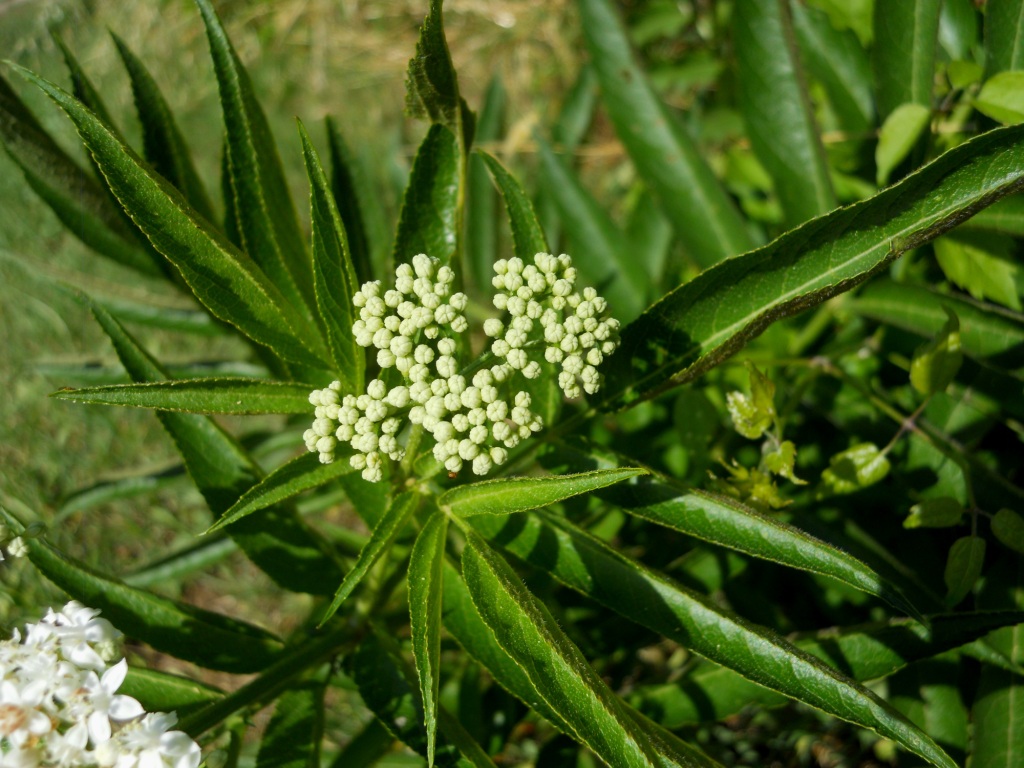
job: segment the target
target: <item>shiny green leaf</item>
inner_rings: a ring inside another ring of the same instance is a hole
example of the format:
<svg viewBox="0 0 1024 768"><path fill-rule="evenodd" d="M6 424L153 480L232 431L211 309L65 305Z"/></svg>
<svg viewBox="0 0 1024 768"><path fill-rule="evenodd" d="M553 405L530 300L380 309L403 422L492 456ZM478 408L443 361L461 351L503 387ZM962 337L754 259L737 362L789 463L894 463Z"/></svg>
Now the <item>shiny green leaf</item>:
<svg viewBox="0 0 1024 768"><path fill-rule="evenodd" d="M482 159L494 180L503 197L510 221L515 255L528 264L537 253L549 253L550 249L533 207L520 182L494 157L478 149L476 154ZM487 281L481 284L490 292L490 278L493 273L488 264Z"/></svg>
<svg viewBox="0 0 1024 768"><path fill-rule="evenodd" d="M218 521L207 530L208 534L227 526L248 515L281 502L309 489L316 488L354 471L350 464L344 457L340 457L330 464L322 464L317 453L305 453L276 469L243 494L234 505L225 511Z"/></svg>
<svg viewBox="0 0 1024 768"><path fill-rule="evenodd" d="M910 619L896 619L851 627L833 628L799 637L794 641L796 646L821 659L860 682L886 677L916 660L928 658L978 638L991 630L1018 622L1024 615L1018 611L991 611L930 616L928 627ZM714 664L703 663L677 683L654 685L640 689L630 700L633 705L666 727L674 729L697 723L722 720L749 706L773 707L785 704L786 698L778 693L745 679L736 672Z"/></svg>
<svg viewBox="0 0 1024 768"><path fill-rule="evenodd" d="M311 264L277 149L265 116L256 98L248 75L209 0L195 0L203 19L217 78L226 131L227 166L235 203L234 210L245 251L287 299L304 317L311 317L315 302Z"/></svg>
<svg viewBox="0 0 1024 768"><path fill-rule="evenodd" d="M461 131L462 107L456 71L453 66L443 27L442 0L431 0L428 13L421 27L415 55L409 62L406 74L406 110L412 116L428 120L433 123L447 126L457 136Z"/></svg>
<svg viewBox="0 0 1024 768"><path fill-rule="evenodd" d="M224 693L216 688L190 678L136 666L129 666L126 678L118 690L118 694L130 696L140 702L148 712L175 712L181 714L186 714L222 697Z"/></svg>
<svg viewBox="0 0 1024 768"><path fill-rule="evenodd" d="M365 352L356 344L352 329L353 322L357 319L352 297L360 287L349 248L347 234L327 178L316 152L305 129L300 122L299 130L310 187L313 261L313 280L318 318L334 362L333 371L342 382L344 391L362 391L364 379Z"/></svg>
<svg viewBox="0 0 1024 768"><path fill-rule="evenodd" d="M190 153L167 103L152 76L143 63L116 34L111 33L121 59L129 76L136 108L142 128L143 155L156 171L180 190L193 208L209 222L215 221L214 207L193 164Z"/></svg>
<svg viewBox="0 0 1024 768"><path fill-rule="evenodd" d="M925 133L930 123L931 111L927 106L915 103L906 103L898 106L887 116L881 128L875 153L876 173L876 180L879 186L885 186L888 182L892 171L909 156L911 151Z"/></svg>
<svg viewBox="0 0 1024 768"><path fill-rule="evenodd" d="M338 587L331 603L320 619L319 625L323 625L338 609L380 557L388 550L408 520L419 505L420 497L416 492L406 492L396 497L375 527L369 539L361 551L357 560Z"/></svg>
<svg viewBox="0 0 1024 768"><path fill-rule="evenodd" d="M797 49L788 0L738 0L733 16L740 106L753 150L771 176L788 225L792 226L825 213L837 205L830 178L829 169Z"/></svg>
<svg viewBox="0 0 1024 768"><path fill-rule="evenodd" d="M1006 71L997 73L985 82L974 100L974 105L977 110L989 117L1004 124L1015 124L1024 122L1024 71Z"/></svg>
<svg viewBox="0 0 1024 768"><path fill-rule="evenodd" d="M369 190L365 187L358 161L345 141L334 120L329 116L325 122L331 165L331 178L330 189L339 212L351 255L351 260L357 278L355 284L360 285L373 279L371 242L364 216L374 209Z"/></svg>
<svg viewBox="0 0 1024 768"><path fill-rule="evenodd" d="M1024 127L1000 128L959 146L875 197L825 215L757 250L715 266L665 296L623 329L621 347L605 364L606 381L601 393L605 409L621 408L698 377L721 362L778 319L797 313L856 286L900 255L951 229L968 214L1024 187Z"/></svg>
<svg viewBox="0 0 1024 768"><path fill-rule="evenodd" d="M438 498L438 505L443 509L461 518L479 515L507 515L548 506L646 473L646 470L635 468L603 469L569 475L488 480L456 487L446 491Z"/></svg>
<svg viewBox="0 0 1024 768"><path fill-rule="evenodd" d="M311 414L309 394L313 387L301 383L270 381L252 378L212 378L180 379L154 382L75 389L66 388L53 393L53 397L74 402L156 409L163 411L192 413L249 414L273 413L286 414Z"/></svg>
<svg viewBox="0 0 1024 768"><path fill-rule="evenodd" d="M622 766L655 766L658 761L645 734L632 719L626 716L614 695L591 667L580 651L561 630L543 604L530 594L510 566L474 533L469 532L462 557L463 575L474 604L485 622L491 629L498 644L521 666L540 696L563 717L575 736L609 765Z"/></svg>
<svg viewBox="0 0 1024 768"><path fill-rule="evenodd" d="M582 0L579 4L584 37L601 89L603 102L619 137L642 178L658 198L692 260L702 266L709 266L752 247L753 241L741 216L708 165L700 149L657 96L642 69L637 65L625 32L609 0ZM612 306L623 313L626 305L612 302ZM592 241L581 240L579 245L589 247Z"/></svg>
<svg viewBox="0 0 1024 768"><path fill-rule="evenodd" d="M448 519L443 513L434 512L428 519L416 540L410 558L408 573L410 618L413 654L421 696L427 736L427 754L428 766L433 766L436 743L437 715L440 674L440 641L444 554Z"/></svg>
<svg viewBox="0 0 1024 768"><path fill-rule="evenodd" d="M461 216L459 202L462 173L462 160L456 136L443 125L435 124L429 130L418 150L404 196L394 250L395 264L410 262L413 256L423 253L446 264L454 258L458 247Z"/></svg>

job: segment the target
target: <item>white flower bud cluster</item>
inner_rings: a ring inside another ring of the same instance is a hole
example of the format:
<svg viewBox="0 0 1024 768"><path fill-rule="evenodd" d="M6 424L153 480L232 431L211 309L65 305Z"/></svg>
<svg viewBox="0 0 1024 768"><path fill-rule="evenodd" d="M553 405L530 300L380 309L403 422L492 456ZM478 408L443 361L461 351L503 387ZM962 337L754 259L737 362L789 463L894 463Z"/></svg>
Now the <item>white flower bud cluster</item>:
<svg viewBox="0 0 1024 768"><path fill-rule="evenodd" d="M528 378L536 378L542 372L539 361L530 357L531 334L538 328L543 340L543 356L549 363L561 365L557 383L568 398L580 397L581 390L594 395L600 388L602 380L597 368L618 346L618 320L602 317L607 310L607 301L589 286L580 294L575 288L577 274L569 256L537 253L532 264L527 266L519 257L495 262L492 284L498 291L492 300L496 309L509 312L508 326L496 319L487 320L484 326L485 333L496 340L491 345L491 352Z"/></svg>
<svg viewBox="0 0 1024 768"><path fill-rule="evenodd" d="M128 673L125 658L108 667L108 663L117 655L115 642L121 634L95 610L72 601L59 612L49 611L40 623L27 625L24 639L17 630L11 639L0 643L0 767L9 768L196 768L200 761L200 747L184 732L168 730L177 721L174 713L146 713L136 699L116 693Z"/></svg>
<svg viewBox="0 0 1024 768"><path fill-rule="evenodd" d="M568 397L580 396L580 381L588 393L597 392L601 381L596 366L617 347L617 320L601 318L608 305L589 287L582 295L574 291L576 272L569 257L537 254L534 265L525 266L520 258L496 262L494 305L511 316L508 327L496 318L485 321L484 332L495 339L490 348L498 362L468 373L473 367L460 362L458 335L467 330L465 294L451 291L455 274L437 260L422 254L397 268L394 288L382 293L380 281L365 283L352 299L360 314L352 329L358 345L376 349L376 361L384 373L368 385L365 395L342 395L339 381L310 394L316 419L303 436L308 450L319 453L321 462L332 463L339 442L348 442L354 450L349 462L369 481L380 481L385 457L398 461L405 455L397 440L404 417L434 437L433 455L450 473L458 473L466 463L480 476L506 461L509 449L544 427L541 417L531 410L531 395L515 385L515 375L536 379L542 372L541 362L529 359L530 350L543 346L545 359L562 365L558 383ZM393 367L404 382L389 388L384 379Z"/></svg>

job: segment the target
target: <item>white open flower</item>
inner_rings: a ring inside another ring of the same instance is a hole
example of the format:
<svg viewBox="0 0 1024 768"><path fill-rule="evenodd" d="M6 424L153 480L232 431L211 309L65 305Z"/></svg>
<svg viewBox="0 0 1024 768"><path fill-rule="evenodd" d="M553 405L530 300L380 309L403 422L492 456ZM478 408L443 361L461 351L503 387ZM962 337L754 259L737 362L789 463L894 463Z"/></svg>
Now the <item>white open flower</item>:
<svg viewBox="0 0 1024 768"><path fill-rule="evenodd" d="M168 730L177 718L172 714L145 712L139 701L117 692L127 676L127 663L123 658L109 668L103 659L107 645L112 650L119 632L95 610L73 601L59 611L50 610L40 622L28 626L24 637L16 631L11 639L0 643L0 768L86 768L99 765L121 768L197 768L201 748L183 732Z"/></svg>

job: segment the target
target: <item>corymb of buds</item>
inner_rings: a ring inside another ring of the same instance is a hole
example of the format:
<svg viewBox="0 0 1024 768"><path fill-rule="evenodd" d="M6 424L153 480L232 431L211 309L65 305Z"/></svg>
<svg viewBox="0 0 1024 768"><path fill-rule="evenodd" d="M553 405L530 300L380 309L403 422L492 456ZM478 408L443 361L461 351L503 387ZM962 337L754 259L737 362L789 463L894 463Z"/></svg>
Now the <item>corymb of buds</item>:
<svg viewBox="0 0 1024 768"><path fill-rule="evenodd" d="M538 253L530 265L518 257L494 263L494 305L504 316L485 320L483 331L491 340L489 354L460 356L460 335L468 329L465 294L452 291L454 272L423 253L397 268L394 288L383 292L379 281L365 283L352 299L360 313L351 330L358 345L375 349L380 375L368 383L364 394L343 393L339 381L311 393L310 402L315 408L315 421L303 435L308 450L319 453L322 463L332 463L339 442L349 443L353 453L348 461L373 483L383 478L384 458L403 459L402 437L408 424L419 425L434 438L433 456L454 474L468 463L479 476L507 460L508 450L545 426L540 416L531 410L531 395L521 387L522 379L536 379L545 372L544 361L557 369L558 385L568 399L598 392L602 380L597 368L618 346L618 320L604 317L608 303L592 288L576 291L576 271L569 256Z"/></svg>

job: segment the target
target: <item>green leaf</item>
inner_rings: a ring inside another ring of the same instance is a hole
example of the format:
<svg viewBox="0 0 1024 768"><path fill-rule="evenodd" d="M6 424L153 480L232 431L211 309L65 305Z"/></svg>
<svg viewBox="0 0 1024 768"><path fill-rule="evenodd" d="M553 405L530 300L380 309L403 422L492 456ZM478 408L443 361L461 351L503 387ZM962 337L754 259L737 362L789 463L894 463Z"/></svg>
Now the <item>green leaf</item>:
<svg viewBox="0 0 1024 768"><path fill-rule="evenodd" d="M343 459L327 464L322 464L317 453L305 453L273 471L257 484L244 493L235 504L225 511L218 521L207 530L208 534L225 527L248 515L281 502L307 490L319 487L337 478L354 471L348 461Z"/></svg>
<svg viewBox="0 0 1024 768"><path fill-rule="evenodd" d="M202 16L218 82L226 132L226 151L229 176L234 196L234 209L244 249L293 307L306 317L311 317L315 301L311 265L276 146L265 116L256 99L249 78L209 0L195 0Z"/></svg>
<svg viewBox="0 0 1024 768"><path fill-rule="evenodd" d="M916 103L930 108L938 35L941 0L904 0L900 2L881 2L875 4L873 20L874 35L873 56L877 101L880 114L884 119L901 104Z"/></svg>
<svg viewBox="0 0 1024 768"><path fill-rule="evenodd" d="M762 513L731 498L698 490L682 488L666 477L653 473L637 482L615 486L596 494L602 502L616 507L636 517L742 553L794 568L831 577L855 589L880 597L899 609L918 618L920 614L898 588L888 582L866 564L844 551L770 515ZM566 461L572 469L617 461L615 457L589 455L564 447L551 460L558 462ZM562 471L562 466L553 464L550 471Z"/></svg>
<svg viewBox="0 0 1024 768"><path fill-rule="evenodd" d="M957 499L950 497L938 497L925 500L912 506L910 514L903 522L903 527L909 529L924 527L936 528L953 526L959 524L964 511L963 507Z"/></svg>
<svg viewBox="0 0 1024 768"><path fill-rule="evenodd" d="M153 303L143 304L119 298L98 297L94 295L93 300L120 320L165 330L189 333L205 336L223 336L226 330L206 311L165 306Z"/></svg>
<svg viewBox="0 0 1024 768"><path fill-rule="evenodd" d="M349 248L346 230L318 156L303 125L299 121L299 130L308 177L310 181L313 261L313 278L319 321L334 361L334 371L343 383L343 390L361 392L364 384L365 354L355 341L352 329L357 314L351 299L360 287Z"/></svg>
<svg viewBox="0 0 1024 768"><path fill-rule="evenodd" d="M99 93L86 74L71 51L54 29L50 28L50 37L60 50L71 79L73 95L84 104L116 133L118 132L116 126Z"/></svg>
<svg viewBox="0 0 1024 768"><path fill-rule="evenodd" d="M234 325L256 342L266 345L282 358L316 367L321 366L320 340L314 328L292 308L269 279L249 258L236 250L194 212L179 192L154 173L95 116L62 90L26 70L18 68L19 72L53 99L74 122L87 148L91 151L115 195L156 248L176 266L198 299L216 316Z"/></svg>
<svg viewBox="0 0 1024 768"><path fill-rule="evenodd" d="M186 714L222 697L223 691L190 678L136 666L129 666L126 678L118 690L118 694L130 696L140 702L147 711L175 712L179 714Z"/></svg>
<svg viewBox="0 0 1024 768"><path fill-rule="evenodd" d="M929 125L931 117L931 110L922 104L906 103L898 106L887 116L881 128L875 152L876 172L876 181L879 186L885 186L888 182L892 171L907 158L914 147L925 133Z"/></svg>
<svg viewBox="0 0 1024 768"><path fill-rule="evenodd" d="M623 234L566 164L540 136L536 136L544 182L558 208L567 233L575 249L572 260L585 280L607 298L610 308L622 320L634 318L646 304L650 287L641 264L634 259Z"/></svg>
<svg viewBox="0 0 1024 768"><path fill-rule="evenodd" d="M116 479L98 481L90 485L75 490L61 499L56 515L58 520L72 514L120 499L132 498L139 495L154 492L180 483L185 476L185 471L183 465L178 464L160 469L146 467Z"/></svg>
<svg viewBox="0 0 1024 768"><path fill-rule="evenodd" d="M1014 351L1024 346L1024 325L1012 317L994 307L982 305L919 286L895 283L887 279L879 279L866 286L849 304L856 312L927 338L935 337L948 320L944 307L951 309L960 320L960 339L964 355L979 361L988 361L1014 371L1022 366L1014 364Z"/></svg>
<svg viewBox="0 0 1024 768"><path fill-rule="evenodd" d="M1024 554L1024 518L1012 510L1003 507L994 515L991 523L993 535L1005 546L1018 553Z"/></svg>
<svg viewBox="0 0 1024 768"><path fill-rule="evenodd" d="M1024 71L1004 71L996 74L986 81L974 100L974 106L980 112L1003 124L1016 124L1024 122Z"/></svg>
<svg viewBox="0 0 1024 768"><path fill-rule="evenodd" d="M1016 623L1023 615L1012 610L930 616L928 627L910 619L896 619L851 627L833 628L796 638L795 645L859 681L885 678L914 661L931 657L976 639L994 629ZM722 721L746 707L775 707L786 703L786 697L745 679L735 672L715 664L703 663L676 683L654 685L640 689L629 699L632 704L666 727L674 729L702 722Z"/></svg>
<svg viewBox="0 0 1024 768"><path fill-rule="evenodd" d="M611 766L654 766L658 761L646 735L622 710L615 696L592 668L579 650L560 629L557 622L544 606L529 593L513 570L474 533L469 531L462 557L463 575L474 604L500 646L522 667L540 696L556 711L562 715L576 737Z"/></svg>
<svg viewBox="0 0 1024 768"><path fill-rule="evenodd" d="M446 491L438 498L438 505L449 513L462 517L481 515L506 515L548 506L646 473L645 469L633 468L603 469L569 475L488 480L456 487Z"/></svg>
<svg viewBox="0 0 1024 768"><path fill-rule="evenodd" d="M462 105L457 78L445 37L443 23L442 0L431 0L428 13L421 27L416 47L416 54L409 62L406 75L406 111L412 116L447 126L454 135L461 135Z"/></svg>
<svg viewBox="0 0 1024 768"><path fill-rule="evenodd" d="M825 13L802 3L792 3L793 26L805 61L810 72L822 84L842 129L854 135L865 133L874 127L874 99L871 87L870 62L864 48L853 33L833 26Z"/></svg>
<svg viewBox="0 0 1024 768"><path fill-rule="evenodd" d="M357 159L352 154L333 118L326 117L326 127L332 172L330 188L341 217L358 285L373 279L371 244L364 219L364 203L372 211L373 205L368 199L370 194L363 184Z"/></svg>
<svg viewBox="0 0 1024 768"><path fill-rule="evenodd" d="M640 175L659 199L687 252L698 265L707 266L749 249L754 244L743 219L707 164L700 149L656 95L645 74L635 61L624 30L608 0L582 0L579 4L583 33L599 83L607 112ZM591 240L579 240L579 247L590 247ZM612 302L619 312L624 312L625 305Z"/></svg>
<svg viewBox="0 0 1024 768"><path fill-rule="evenodd" d="M849 494L876 483L887 477L891 464L874 443L860 443L832 456L829 460L829 467L822 472L821 479L823 488L834 494Z"/></svg>
<svg viewBox="0 0 1024 768"><path fill-rule="evenodd" d="M837 206L827 164L795 41L788 0L737 0L733 18L740 106L753 150L771 176L788 224L792 226L827 212Z"/></svg>
<svg viewBox="0 0 1024 768"><path fill-rule="evenodd" d="M427 737L427 753L428 767L433 765L435 755L440 664L440 639L444 556L448 518L440 512L434 512L428 519L417 538L411 554L408 571L409 603L413 654L422 701Z"/></svg>
<svg viewBox="0 0 1024 768"><path fill-rule="evenodd" d="M154 169L181 191L192 207L209 222L215 221L214 207L193 164L190 153L167 103L152 76L143 63L116 34L110 33L129 77L136 108L142 128L143 154Z"/></svg>
<svg viewBox="0 0 1024 768"><path fill-rule="evenodd" d="M320 626L330 619L382 554L388 550L410 517L419 505L420 497L416 492L404 492L396 497L373 530L370 538L362 549L356 562L345 576L336 591L333 600L318 622Z"/></svg>
<svg viewBox="0 0 1024 768"><path fill-rule="evenodd" d="M987 0L985 7L984 42L986 75L990 76L996 73L1008 70L1024 70L1024 7L1019 0Z"/></svg>
<svg viewBox="0 0 1024 768"><path fill-rule="evenodd" d="M950 235L939 239L934 244L937 260L947 278L979 300L989 299L1019 311L1022 307L1020 296L1023 276L1014 252L1017 244L1008 237L997 233L967 232Z"/></svg>
<svg viewBox="0 0 1024 768"><path fill-rule="evenodd" d="M329 593L331 581L341 578L341 572L328 545L301 522L292 510L274 507L233 526L230 534L250 559L276 582L285 588L315 594ZM216 519L234 504L242 494L261 481L261 472L253 460L231 436L210 417L169 412L158 412L157 416L175 443L189 473ZM167 373L111 316L98 307L93 307L93 314L113 343L118 356L133 379L138 382L166 380Z"/></svg>
<svg viewBox="0 0 1024 768"><path fill-rule="evenodd" d="M494 634L483 621L473 604L469 591L458 571L446 564L444 578L444 602L443 623L465 651L487 669L496 682L567 735L572 735L573 731L558 712L540 696L524 669L509 656L496 641ZM687 768L718 768L718 764L696 749L682 742L630 707L623 707L646 732L659 757L661 766Z"/></svg>
<svg viewBox="0 0 1024 768"><path fill-rule="evenodd" d="M312 411L308 398L313 386L300 383L271 381L249 378L202 378L188 380L184 379L75 389L66 388L51 394L55 398L74 402L156 409L164 411L213 414L257 414L270 413L307 415Z"/></svg>
<svg viewBox="0 0 1024 768"><path fill-rule="evenodd" d="M971 590L981 574L984 561L986 541L978 536L967 536L956 540L950 549L944 573L944 579L947 589L946 604L952 607L961 602Z"/></svg>
<svg viewBox="0 0 1024 768"><path fill-rule="evenodd" d="M478 149L475 154L482 159L494 180L503 197L511 225L514 253L526 263L532 263L533 257L538 253L550 253L550 248L530 200L520 182L494 157ZM493 260L493 255L486 273L487 280L480 284L486 287L486 292L490 292L490 277L494 274L490 267Z"/></svg>
<svg viewBox="0 0 1024 768"><path fill-rule="evenodd" d="M156 649L207 668L240 673L259 671L281 652L282 643L270 633L255 626L130 587L117 580L97 572L53 547L42 536L23 537L28 547L28 558L44 576L83 604L101 610L104 616L127 635L152 645ZM24 526L0 508L0 517L18 536L24 532ZM203 643L197 643L195 638L203 638Z"/></svg>
<svg viewBox="0 0 1024 768"><path fill-rule="evenodd" d="M394 250L395 264L408 262L416 255L424 253L447 264L455 257L458 248L461 213L459 199L462 180L462 159L456 136L442 125L434 124L429 130L418 150L403 201Z"/></svg>
<svg viewBox="0 0 1024 768"><path fill-rule="evenodd" d="M154 276L162 274L160 266L136 239L123 220L120 212L103 189L68 156L45 131L4 78L0 77L0 138L8 154L23 173L28 184L51 209L68 230L86 245L105 257L144 274Z"/></svg>
<svg viewBox="0 0 1024 768"><path fill-rule="evenodd" d="M376 629L361 640L355 653L346 659L348 672L355 682L365 704L392 734L420 754L426 756L427 745L414 675L402 659L394 640ZM434 761L434 766L466 768L496 768L488 756L442 706L437 713L440 730Z"/></svg>
<svg viewBox="0 0 1024 768"><path fill-rule="evenodd" d="M936 337L917 348L912 359L910 371L910 379L913 386L919 393L928 396L943 392L954 379L962 364L963 360L959 330L959 321L956 315L946 307L948 319Z"/></svg>
<svg viewBox="0 0 1024 768"><path fill-rule="evenodd" d="M467 222L465 252L472 280L481 294L486 295L491 291L492 266L498 250L497 229L497 203L493 186L489 178L487 156L474 153L468 158L466 216ZM498 74L492 77L484 96L484 103L476 126L475 143L498 141L501 135L507 95ZM525 258L517 249L516 255ZM530 258L539 251L532 251Z"/></svg>
<svg viewBox="0 0 1024 768"><path fill-rule="evenodd" d="M278 700L272 717L262 737L255 763L256 768L317 768L320 764L320 747L324 732L324 701L325 685L323 681L313 679L295 682Z"/></svg>
<svg viewBox="0 0 1024 768"><path fill-rule="evenodd" d="M749 678L843 719L876 731L937 765L955 768L949 758L924 734L875 695L772 632L719 609L706 598L633 561L564 520L535 512L511 518L474 517L472 526L511 553L617 613Z"/></svg>
<svg viewBox="0 0 1024 768"><path fill-rule="evenodd" d="M719 364L778 319L801 312L855 286L907 251L948 231L967 216L1024 186L1024 127L998 129L959 146L873 198L827 214L757 250L715 266L665 296L623 329L621 347L604 366L606 381L601 392L605 409L621 408L691 380Z"/></svg>

